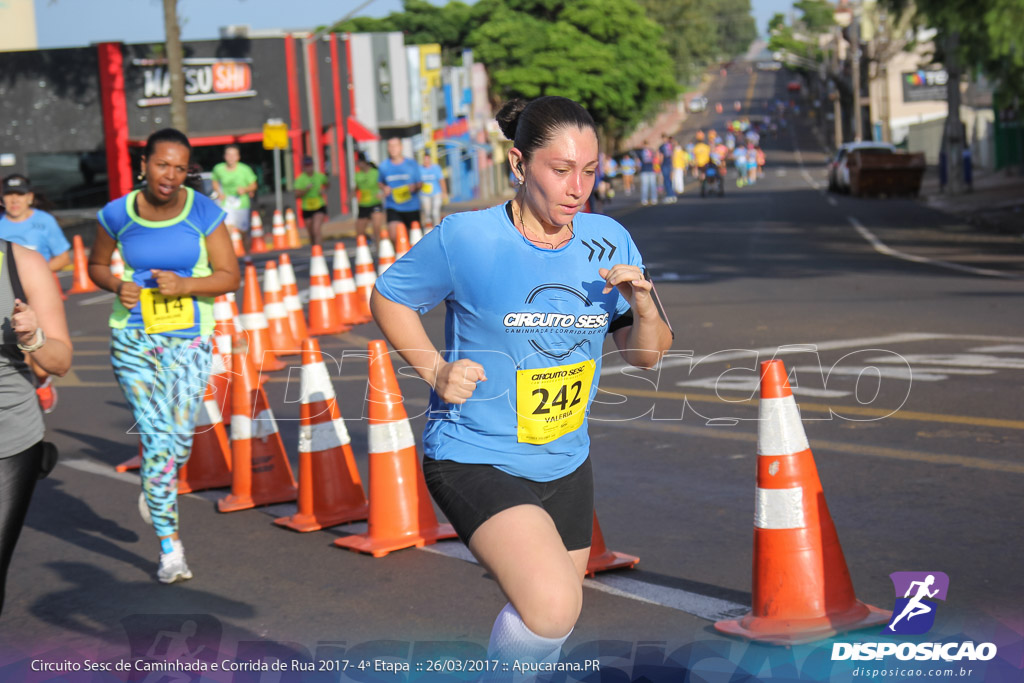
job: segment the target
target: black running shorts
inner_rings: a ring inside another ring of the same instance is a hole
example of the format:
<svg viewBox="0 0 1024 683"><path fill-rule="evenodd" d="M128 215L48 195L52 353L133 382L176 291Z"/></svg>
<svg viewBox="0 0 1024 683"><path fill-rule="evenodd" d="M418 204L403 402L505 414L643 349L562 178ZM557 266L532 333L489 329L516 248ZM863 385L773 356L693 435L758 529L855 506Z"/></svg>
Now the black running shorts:
<svg viewBox="0 0 1024 683"><path fill-rule="evenodd" d="M423 465L426 482L432 496L463 542L467 544L475 531L492 516L506 509L523 504L538 505L550 515L567 549L573 551L591 546L593 514L593 476L589 456L574 472L549 482L537 482L508 474L490 465L468 464L447 460L424 458Z"/></svg>

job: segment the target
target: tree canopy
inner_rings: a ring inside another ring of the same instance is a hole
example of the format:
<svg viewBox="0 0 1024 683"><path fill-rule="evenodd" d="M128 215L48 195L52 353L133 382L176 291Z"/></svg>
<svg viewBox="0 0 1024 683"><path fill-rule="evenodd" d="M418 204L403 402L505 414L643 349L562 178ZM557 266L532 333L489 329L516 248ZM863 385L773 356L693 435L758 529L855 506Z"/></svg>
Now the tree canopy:
<svg viewBox="0 0 1024 683"><path fill-rule="evenodd" d="M1024 0L913 0L882 0L890 9L900 13L914 12L917 23L937 30L935 60L941 62L950 37L956 38L958 56L963 64L974 71L984 73L991 79L1001 84L1008 94L1019 97L1024 96L1024 49L1020 37L1021 27L1024 23Z"/></svg>
<svg viewBox="0 0 1024 683"><path fill-rule="evenodd" d="M678 94L678 83L691 80L712 62L742 53L757 34L749 0L505 0L479 0L472 5L456 0L440 7L423 0L403 0L403 10L382 18L355 18L331 27L332 31L366 32L400 31L406 34L406 44L441 43L447 64L462 48L472 48L476 60L487 66L494 100L557 94L579 100L608 132L615 136L646 116L662 102Z"/></svg>

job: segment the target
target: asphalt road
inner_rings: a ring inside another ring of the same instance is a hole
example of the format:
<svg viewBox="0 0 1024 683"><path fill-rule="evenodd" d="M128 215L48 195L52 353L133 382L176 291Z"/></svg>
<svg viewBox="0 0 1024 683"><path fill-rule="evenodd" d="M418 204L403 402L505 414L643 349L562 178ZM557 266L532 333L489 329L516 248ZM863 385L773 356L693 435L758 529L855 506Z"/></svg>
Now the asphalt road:
<svg viewBox="0 0 1024 683"><path fill-rule="evenodd" d="M789 369L821 481L859 599L886 610L894 606L893 571L945 572L951 584L927 639L993 641L1003 649L995 661L970 664L975 673L931 680L1019 681L1022 625L1022 529L1024 337L1020 314L1024 252L972 233L911 200L861 200L824 194L824 155L806 121L792 114L777 138L765 140L767 175L752 188L727 184L725 197L701 198L692 183L677 204L646 207L621 193L606 210L630 229L656 280L676 337L671 356L655 373L628 372L613 354L606 359L600 401L591 414L597 514L610 549L640 556L640 565L587 580L583 614L565 649L571 659L601 658L600 672L563 674L553 680L856 680L859 663L829 661L830 643L882 639L879 628L793 649L751 645L716 633L713 620L742 614L750 605L759 361L778 357ZM182 497L182 533L195 579L169 587L154 581L157 543L136 512L137 475L116 475L112 466L134 455L137 441L105 355L108 296L79 294L67 303L76 350L74 371L59 384L61 404L47 422L63 458L53 475L40 483L11 570L0 631L0 680L200 680L197 673L32 671L86 660L130 667L143 661L263 662L270 671L206 671L201 681L471 680L471 673L433 675L431 659L465 663L483 657L493 617L505 602L495 584L455 540L374 559L333 547L333 539L366 529L359 523L302 535L272 525L290 505L219 515L212 503L223 491ZM321 338L322 349L338 362L332 374L364 483L368 481L365 412L366 343L380 334L371 323L342 336ZM737 70L709 86L708 97L756 114L784 90L784 75ZM280 371L266 386L293 464L297 458L298 385ZM417 379L401 380L410 414L422 413L427 392ZM680 137L725 121L712 109L689 120ZM443 338L443 311L425 317L429 333ZM412 665L409 673L372 669L385 663ZM308 259L296 256L300 284L308 275ZM918 680L893 674L880 680Z"/></svg>

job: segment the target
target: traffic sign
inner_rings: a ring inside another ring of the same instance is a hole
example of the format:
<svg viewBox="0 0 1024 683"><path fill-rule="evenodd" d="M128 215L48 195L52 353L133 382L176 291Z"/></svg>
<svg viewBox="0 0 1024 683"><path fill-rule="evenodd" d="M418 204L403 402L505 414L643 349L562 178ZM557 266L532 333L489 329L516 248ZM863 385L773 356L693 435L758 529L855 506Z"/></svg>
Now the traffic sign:
<svg viewBox="0 0 1024 683"><path fill-rule="evenodd" d="M268 150L288 148L288 125L279 119L271 119L266 122L263 127L263 147Z"/></svg>

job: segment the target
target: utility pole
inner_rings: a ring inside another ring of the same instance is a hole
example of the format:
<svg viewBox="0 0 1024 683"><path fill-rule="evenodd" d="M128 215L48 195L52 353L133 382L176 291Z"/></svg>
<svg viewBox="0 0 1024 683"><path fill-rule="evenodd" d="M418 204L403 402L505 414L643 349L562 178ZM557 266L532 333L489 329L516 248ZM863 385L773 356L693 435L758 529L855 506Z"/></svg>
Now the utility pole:
<svg viewBox="0 0 1024 683"><path fill-rule="evenodd" d="M170 100L171 126L188 135L188 128L184 84L183 61L183 50L180 38L180 29L176 9L177 0L163 0L166 46L170 84Z"/></svg>
<svg viewBox="0 0 1024 683"><path fill-rule="evenodd" d="M963 192L963 166L964 132L960 117L960 69L958 53L959 45L959 31L951 30L946 37L944 46L945 56L945 65L948 77L947 82L947 97L948 111L945 132L945 144L948 190L950 194L959 194Z"/></svg>
<svg viewBox="0 0 1024 683"><path fill-rule="evenodd" d="M861 141L863 129L861 95L861 56L859 26L859 19L857 15L857 9L854 9L852 21L850 25L851 52L850 57L852 61L852 77L854 120L854 141Z"/></svg>
<svg viewBox="0 0 1024 683"><path fill-rule="evenodd" d="M835 145L837 150L843 143L843 130L841 106L841 91L835 84L830 95L833 102L833 113ZM832 54L832 70L834 79L838 80L839 76L839 54L841 30L839 26L833 27L834 48Z"/></svg>
<svg viewBox="0 0 1024 683"><path fill-rule="evenodd" d="M890 33L888 24L889 18L887 13L883 8L879 13L877 25L878 66L882 85L880 93L881 101L882 137L885 142L892 143L891 121L891 108L889 82L888 63L891 55L890 46Z"/></svg>

